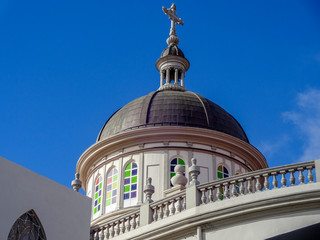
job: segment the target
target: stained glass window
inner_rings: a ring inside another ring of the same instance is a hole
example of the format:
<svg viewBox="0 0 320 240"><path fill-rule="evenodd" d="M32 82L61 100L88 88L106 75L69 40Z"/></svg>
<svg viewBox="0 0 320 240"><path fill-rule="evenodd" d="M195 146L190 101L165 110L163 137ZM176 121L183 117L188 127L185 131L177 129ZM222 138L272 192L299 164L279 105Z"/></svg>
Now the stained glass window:
<svg viewBox="0 0 320 240"><path fill-rule="evenodd" d="M114 210L114 209L116 205L117 192L118 182L118 171L116 168L112 168L107 175L107 179L106 196L106 212Z"/></svg>
<svg viewBox="0 0 320 240"><path fill-rule="evenodd" d="M123 196L124 200L124 204L125 206L132 205L136 203L136 201L129 201L127 200L134 199L136 200L137 194L137 182L138 178L137 174L138 172L137 165L135 162L131 162L125 167L124 182L124 194Z"/></svg>
<svg viewBox="0 0 320 240"><path fill-rule="evenodd" d="M100 175L96 180L95 186L94 203L94 214L98 213L99 211L100 213L101 207L102 190L102 178Z"/></svg>
<svg viewBox="0 0 320 240"><path fill-rule="evenodd" d="M30 210L19 217L13 225L10 231L8 236L8 240L45 240L47 239L43 228L41 224L39 219L36 214L33 210Z"/></svg>
<svg viewBox="0 0 320 240"><path fill-rule="evenodd" d="M227 168L225 166L221 165L219 165L217 169L217 176L220 180L221 179L229 177L229 173Z"/></svg>
<svg viewBox="0 0 320 240"><path fill-rule="evenodd" d="M171 160L170 165L170 180L171 180L172 177L176 175L176 173L174 171L175 166L179 164L180 165L181 165L185 166L185 162L180 158L175 158ZM171 182L172 181L170 181L170 185L171 187L173 186Z"/></svg>

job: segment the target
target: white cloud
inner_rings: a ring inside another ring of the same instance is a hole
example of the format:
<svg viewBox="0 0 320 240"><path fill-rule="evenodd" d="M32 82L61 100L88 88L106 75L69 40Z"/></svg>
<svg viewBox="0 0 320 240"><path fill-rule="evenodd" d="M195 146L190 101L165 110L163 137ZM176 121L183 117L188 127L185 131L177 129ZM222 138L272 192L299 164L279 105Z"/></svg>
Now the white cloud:
<svg viewBox="0 0 320 240"><path fill-rule="evenodd" d="M320 158L320 90L316 89L309 89L308 91L298 94L297 101L297 109L283 113L283 118L293 123L298 129L302 135L303 139L304 145L302 146L303 152L298 161L308 161Z"/></svg>

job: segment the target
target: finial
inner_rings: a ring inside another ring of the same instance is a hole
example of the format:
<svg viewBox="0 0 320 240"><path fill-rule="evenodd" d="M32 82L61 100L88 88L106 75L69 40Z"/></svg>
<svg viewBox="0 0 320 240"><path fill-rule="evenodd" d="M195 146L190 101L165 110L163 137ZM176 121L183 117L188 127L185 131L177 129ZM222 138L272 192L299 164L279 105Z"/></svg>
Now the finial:
<svg viewBox="0 0 320 240"><path fill-rule="evenodd" d="M178 45L179 41L179 39L176 34L176 30L175 25L177 24L184 25L184 22L180 19L182 18L178 18L177 14L175 13L176 9L176 5L173 3L170 8L168 8L162 7L164 13L168 16L171 21L171 26L169 35L171 36L167 39L167 44L170 45Z"/></svg>
<svg viewBox="0 0 320 240"><path fill-rule="evenodd" d="M179 186L183 188L185 187L188 181L186 177L184 176L185 168L183 165L178 165L180 164L176 165L174 169L175 174L176 175L171 178L171 183L172 183L174 187Z"/></svg>
<svg viewBox="0 0 320 240"><path fill-rule="evenodd" d="M198 176L200 173L200 167L196 165L197 163L197 162L196 158L192 158L191 161L192 165L193 166L189 167L189 173L191 177L190 185L198 185L201 183L198 180Z"/></svg>
<svg viewBox="0 0 320 240"><path fill-rule="evenodd" d="M73 186L74 191L78 192L82 185L82 183L80 179L78 178L80 178L80 174L78 173L75 174L75 178L71 183L72 188Z"/></svg>
<svg viewBox="0 0 320 240"><path fill-rule="evenodd" d="M153 201L151 197L154 192L154 186L150 183L152 183L152 178L150 177L148 178L147 179L147 186L146 184L144 192L146 195L146 202L150 203L154 202Z"/></svg>

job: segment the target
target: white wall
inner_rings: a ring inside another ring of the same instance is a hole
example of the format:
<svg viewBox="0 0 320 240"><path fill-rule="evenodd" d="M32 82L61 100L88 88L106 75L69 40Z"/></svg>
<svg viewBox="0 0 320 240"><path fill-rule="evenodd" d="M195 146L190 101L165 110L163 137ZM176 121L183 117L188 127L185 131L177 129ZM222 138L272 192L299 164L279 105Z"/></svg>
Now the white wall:
<svg viewBox="0 0 320 240"><path fill-rule="evenodd" d="M39 218L43 227L48 240L88 240L90 231L90 213L91 199L66 187L14 163L0 157L0 180L1 186L0 209L0 240L6 240L12 226L19 216L32 209L33 209Z"/></svg>

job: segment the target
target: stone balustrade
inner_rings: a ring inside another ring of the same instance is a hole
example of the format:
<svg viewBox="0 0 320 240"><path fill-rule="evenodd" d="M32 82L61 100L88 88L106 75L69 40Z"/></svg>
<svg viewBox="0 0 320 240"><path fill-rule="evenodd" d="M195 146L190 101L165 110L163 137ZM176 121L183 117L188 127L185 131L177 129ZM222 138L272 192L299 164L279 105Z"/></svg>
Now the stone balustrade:
<svg viewBox="0 0 320 240"><path fill-rule="evenodd" d="M160 200L152 203L151 205L150 203L150 207L152 210L152 221L156 221L161 220L168 217L181 212L185 210L186 208L186 196L185 191L182 191L177 194L173 194L175 195Z"/></svg>
<svg viewBox="0 0 320 240"><path fill-rule="evenodd" d="M251 172L204 184L198 186L198 189L201 193L201 204L206 204L212 202L224 200L231 198L254 193L299 185L314 182L314 177L312 171L315 167L315 161L309 161L311 162L306 162L271 168Z"/></svg>
<svg viewBox="0 0 320 240"><path fill-rule="evenodd" d="M111 239L120 235L121 235L138 228L140 224L140 213L139 209L132 211L123 215L120 216L122 217L115 218L100 226L95 226L91 228L90 236L90 240L96 240Z"/></svg>
<svg viewBox="0 0 320 240"><path fill-rule="evenodd" d="M194 175L192 180L195 184L189 184L186 189L183 189L176 193L157 201L152 201L150 193L148 193L146 202L140 206L140 208L106 222L101 226L95 226L91 228L90 240L98 240L115 238L120 239L126 239L125 235L120 236L141 227L169 218L182 212L198 206L211 203L213 204L218 201L225 201L232 198L240 198L245 195L262 193L268 191L280 191L286 188L291 188L295 186L314 183L315 179L314 175L320 175L320 160L313 161L293 164L277 167L258 170L203 184L197 186L197 174ZM196 168L196 162L194 159L192 168ZM151 180L149 180L149 188L153 191L151 184Z"/></svg>

